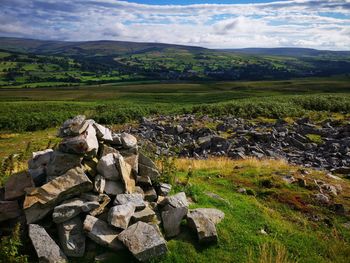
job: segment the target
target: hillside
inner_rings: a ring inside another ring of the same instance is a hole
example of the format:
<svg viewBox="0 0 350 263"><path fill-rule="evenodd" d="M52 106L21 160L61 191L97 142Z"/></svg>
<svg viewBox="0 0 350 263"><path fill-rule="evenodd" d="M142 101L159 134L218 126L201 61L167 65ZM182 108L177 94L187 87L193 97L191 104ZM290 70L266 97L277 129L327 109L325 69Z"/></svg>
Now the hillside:
<svg viewBox="0 0 350 263"><path fill-rule="evenodd" d="M338 52L301 49L253 49L231 50L212 50L199 47L152 43L142 43L115 41L99 41L77 42L51 41L11 38L0 38L0 87L30 87L53 86L65 86L130 81L162 80L171 81L246 80L264 80L285 79L314 76L328 76L350 73L350 57L349 52Z"/></svg>

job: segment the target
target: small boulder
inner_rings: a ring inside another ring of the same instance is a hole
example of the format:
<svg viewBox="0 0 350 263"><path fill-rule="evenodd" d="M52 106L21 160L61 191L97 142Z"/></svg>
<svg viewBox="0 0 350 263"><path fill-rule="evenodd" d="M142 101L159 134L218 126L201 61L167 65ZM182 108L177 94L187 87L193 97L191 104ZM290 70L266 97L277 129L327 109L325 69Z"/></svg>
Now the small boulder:
<svg viewBox="0 0 350 263"><path fill-rule="evenodd" d="M121 136L121 141L124 148L128 149L137 147L137 141L136 137L133 136L133 135L126 133L122 133Z"/></svg>
<svg viewBox="0 0 350 263"><path fill-rule="evenodd" d="M154 188L152 187L147 189L144 192L144 199L149 202L154 202L156 201L158 197L156 192Z"/></svg>
<svg viewBox="0 0 350 263"><path fill-rule="evenodd" d="M163 196L167 196L170 192L172 188L173 187L169 184L165 183L160 183L158 187L158 194Z"/></svg>
<svg viewBox="0 0 350 263"><path fill-rule="evenodd" d="M35 186L32 178L27 172L22 172L13 175L9 178L5 184L5 200L12 200L17 199L25 195L25 191L23 191L27 188L30 188Z"/></svg>
<svg viewBox="0 0 350 263"><path fill-rule="evenodd" d="M68 262L67 258L61 249L49 235L44 228L38 225L34 224L29 224L29 236L38 257L38 262L44 263L57 263Z"/></svg>
<svg viewBox="0 0 350 263"><path fill-rule="evenodd" d="M93 123L95 121L90 120L86 120L86 117L83 115L78 115L71 119L66 120L61 127L59 131L58 136L61 137L75 136L80 134L84 132L88 126L88 125Z"/></svg>
<svg viewBox="0 0 350 263"><path fill-rule="evenodd" d="M108 247L116 251L123 249L124 246L122 244L118 239L118 236L119 232L108 225L106 222L99 219L93 216L87 215L83 225L84 230L87 232L88 237L98 244Z"/></svg>
<svg viewBox="0 0 350 263"><path fill-rule="evenodd" d="M61 246L65 254L70 257L83 257L85 250L85 236L83 232L83 225L81 220L79 217L75 217L58 225L57 224L58 234Z"/></svg>
<svg viewBox="0 0 350 263"><path fill-rule="evenodd" d="M93 125L96 131L96 135L98 139L98 140L103 141L112 142L113 140L112 134L111 130L97 123L94 123Z"/></svg>
<svg viewBox="0 0 350 263"><path fill-rule="evenodd" d="M105 184L104 192L109 195L116 195L124 193L124 184L120 181L113 181L107 180L106 179Z"/></svg>
<svg viewBox="0 0 350 263"><path fill-rule="evenodd" d="M188 207L188 202L186 196L184 192L181 192L174 195L166 197L164 199L161 203L160 201L160 206L163 207L163 210L167 210L173 208L184 207Z"/></svg>
<svg viewBox="0 0 350 263"><path fill-rule="evenodd" d="M105 178L109 180L117 181L121 179L120 174L116 166L116 159L121 155L114 153L110 153L100 158L102 159L98 161L97 168L98 173L102 175Z"/></svg>
<svg viewBox="0 0 350 263"><path fill-rule="evenodd" d="M216 228L214 223L202 213L197 211L191 211L187 216L187 222L189 227L197 233L197 238L198 236L199 243L213 243L217 242L218 236L217 238L217 233Z"/></svg>
<svg viewBox="0 0 350 263"><path fill-rule="evenodd" d="M116 205L123 205L129 203L130 203L134 205L136 210L141 210L145 208L145 202L144 202L142 194L134 193L132 194L118 194L115 199L113 204Z"/></svg>
<svg viewBox="0 0 350 263"><path fill-rule="evenodd" d="M146 262L153 258L158 257L167 253L167 249L166 242L159 232L156 227L146 223L142 222L138 222L127 228L127 229L120 233L118 237L135 257L142 262Z"/></svg>
<svg viewBox="0 0 350 263"><path fill-rule="evenodd" d="M168 210L162 212L162 221L166 236L168 238L176 236L180 233L180 226L182 219L186 216L188 212L188 208L186 207L179 207L177 208L172 208Z"/></svg>
<svg viewBox="0 0 350 263"><path fill-rule="evenodd" d="M128 204L118 205L113 207L109 210L108 217L108 223L118 228L125 229L128 227L131 218L134 213L135 209L135 206L131 203L126 203Z"/></svg>
<svg viewBox="0 0 350 263"><path fill-rule="evenodd" d="M129 164L125 162L123 157L121 156L120 155L117 162L117 166L123 182L124 182L125 188L126 193L133 193L135 189L136 183L134 176L132 172L132 168Z"/></svg>
<svg viewBox="0 0 350 263"><path fill-rule="evenodd" d="M152 208L146 207L146 208L140 211L134 213L134 215L132 217L132 222L136 223L136 222L140 221L148 223L154 221L156 215L154 211L154 210L150 209Z"/></svg>
<svg viewBox="0 0 350 263"><path fill-rule="evenodd" d="M224 219L225 215L223 212L217 209L213 208L196 208L198 209L190 210L192 212L199 212L201 213L211 221L215 224L217 224L221 222Z"/></svg>

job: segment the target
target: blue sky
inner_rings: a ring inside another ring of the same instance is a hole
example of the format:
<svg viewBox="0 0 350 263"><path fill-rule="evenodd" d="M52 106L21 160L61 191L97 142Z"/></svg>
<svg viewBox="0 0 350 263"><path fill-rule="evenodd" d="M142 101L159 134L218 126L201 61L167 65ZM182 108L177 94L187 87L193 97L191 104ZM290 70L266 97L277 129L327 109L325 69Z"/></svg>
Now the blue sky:
<svg viewBox="0 0 350 263"><path fill-rule="evenodd" d="M75 41L106 39L143 42L158 42L200 46L212 48L276 47L303 47L336 50L350 50L350 0L281 0L277 1L259 0L239 0L235 1L195 0L156 1L144 0L123 1L119 0L0 0L0 36L19 37Z"/></svg>

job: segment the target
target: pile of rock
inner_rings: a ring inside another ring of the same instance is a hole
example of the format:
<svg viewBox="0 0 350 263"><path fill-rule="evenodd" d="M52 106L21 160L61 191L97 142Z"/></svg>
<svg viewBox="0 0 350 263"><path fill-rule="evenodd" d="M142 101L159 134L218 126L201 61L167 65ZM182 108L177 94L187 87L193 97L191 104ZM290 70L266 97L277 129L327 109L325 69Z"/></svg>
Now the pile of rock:
<svg viewBox="0 0 350 263"><path fill-rule="evenodd" d="M190 210L186 196L183 192L170 196L171 185L159 182L160 175L153 161L139 152L137 139L130 134L124 133L118 134L92 120L88 120L83 116L78 116L65 122L59 131L58 136L63 138L56 150L50 149L34 153L28 164L29 168L27 172L14 175L6 182L3 197L0 193L0 222L26 221L29 226L28 233L40 262L66 262L68 257L83 257L85 252L86 236L98 244L115 251L127 249L140 261L147 261L152 258L165 254L167 250L166 241L159 226L162 225L166 239L177 236L181 230L180 225L183 219L187 219L188 226L196 232L200 243L217 242L216 225L225 215L217 209L205 208ZM22 216L21 206L23 206L24 216Z"/></svg>

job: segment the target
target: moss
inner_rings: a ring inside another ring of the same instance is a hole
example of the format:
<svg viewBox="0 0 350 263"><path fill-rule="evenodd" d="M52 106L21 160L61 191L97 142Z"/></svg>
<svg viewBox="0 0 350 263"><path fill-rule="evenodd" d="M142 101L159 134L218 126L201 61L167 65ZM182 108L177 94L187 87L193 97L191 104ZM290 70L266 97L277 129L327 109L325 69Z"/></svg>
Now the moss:
<svg viewBox="0 0 350 263"><path fill-rule="evenodd" d="M323 142L322 137L320 135L314 134L307 134L306 137L312 142L318 144L322 144Z"/></svg>

